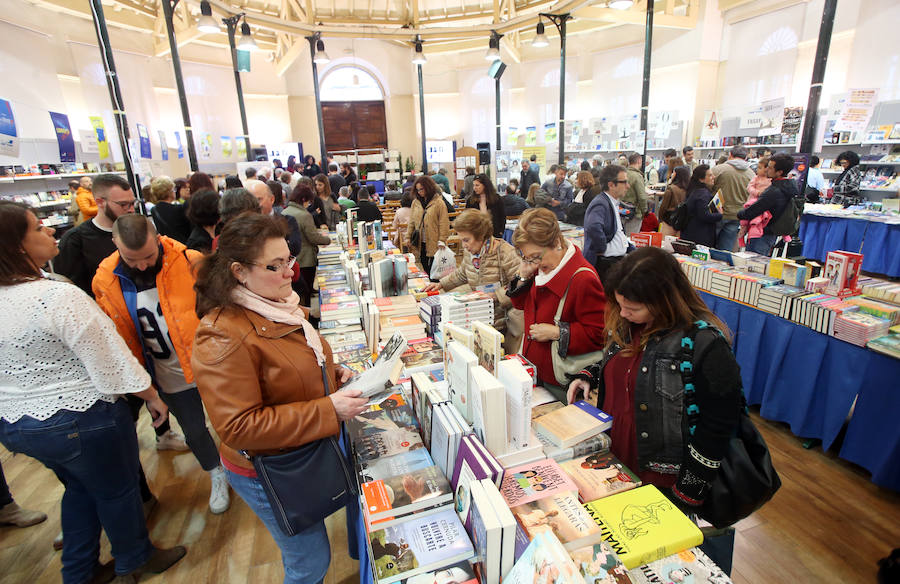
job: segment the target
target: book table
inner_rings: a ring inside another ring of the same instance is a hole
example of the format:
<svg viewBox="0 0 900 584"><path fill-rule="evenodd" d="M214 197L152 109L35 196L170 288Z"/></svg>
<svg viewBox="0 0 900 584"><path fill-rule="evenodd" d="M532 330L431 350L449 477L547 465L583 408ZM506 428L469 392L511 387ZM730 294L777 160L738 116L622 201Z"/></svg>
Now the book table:
<svg viewBox="0 0 900 584"><path fill-rule="evenodd" d="M864 255L862 267L864 271L900 278L900 224L885 223L856 218L835 217L805 214L801 216L799 237L803 244L802 253L807 258L824 261L828 251L839 250L858 252Z"/></svg>
<svg viewBox="0 0 900 584"><path fill-rule="evenodd" d="M748 306L698 290L701 297L732 331L734 351L741 370L747 402L760 406L760 415L764 418L789 424L793 433L799 437L820 439L826 450L834 443L852 409L852 414L839 456L872 472L872 482L900 492L900 360L857 346Z"/></svg>

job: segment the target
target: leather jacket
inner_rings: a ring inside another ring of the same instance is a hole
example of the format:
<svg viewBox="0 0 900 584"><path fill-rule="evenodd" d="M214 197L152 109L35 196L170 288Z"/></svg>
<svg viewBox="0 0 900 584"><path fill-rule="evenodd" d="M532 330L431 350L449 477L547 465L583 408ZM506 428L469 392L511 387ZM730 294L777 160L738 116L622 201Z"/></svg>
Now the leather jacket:
<svg viewBox="0 0 900 584"><path fill-rule="evenodd" d="M664 474L678 474L678 480L673 491L689 505L699 505L705 499L708 484L714 479L739 419L741 409L742 387L739 367L726 340L714 328L696 331L693 360L697 402L700 412L695 430L691 433L685 411L684 390L681 374L681 339L687 334L681 330L666 332L651 337L643 353L634 391L634 409L639 471L648 470ZM602 361L589 367L576 377L587 380L598 392L597 406L602 409L605 396L603 369L608 361L623 348L612 342L605 350Z"/></svg>
<svg viewBox="0 0 900 584"><path fill-rule="evenodd" d="M211 422L221 440L220 455L233 465L250 469L253 465L238 451L245 450L252 454L268 454L291 449L338 433L340 425L332 401L326 395L320 368L300 326L273 322L241 306L214 309L201 319L193 346L192 362L195 380ZM332 351L327 342L322 340L326 361L326 372L333 392L337 387Z"/></svg>

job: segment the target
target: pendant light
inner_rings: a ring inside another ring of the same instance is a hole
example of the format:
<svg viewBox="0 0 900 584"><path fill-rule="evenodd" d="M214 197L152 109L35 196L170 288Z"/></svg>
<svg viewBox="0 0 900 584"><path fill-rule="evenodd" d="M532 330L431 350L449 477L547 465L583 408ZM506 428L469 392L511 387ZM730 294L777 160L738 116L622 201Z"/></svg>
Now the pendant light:
<svg viewBox="0 0 900 584"><path fill-rule="evenodd" d="M536 35L532 42L532 47L539 48L547 47L550 44L545 34L545 28L543 22L539 19L536 30Z"/></svg>
<svg viewBox="0 0 900 584"><path fill-rule="evenodd" d="M216 33L220 31L219 25L213 16L210 4L207 0L202 0L200 4L201 11L201 15L198 20L197 26L200 31L206 33Z"/></svg>

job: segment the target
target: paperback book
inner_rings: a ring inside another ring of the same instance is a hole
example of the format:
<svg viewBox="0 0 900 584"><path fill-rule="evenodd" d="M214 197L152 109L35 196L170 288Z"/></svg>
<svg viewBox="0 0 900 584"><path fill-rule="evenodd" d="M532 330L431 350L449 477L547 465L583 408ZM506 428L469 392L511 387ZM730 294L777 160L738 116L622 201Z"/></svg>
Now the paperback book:
<svg viewBox="0 0 900 584"><path fill-rule="evenodd" d="M720 584L731 584L732 580L699 548L695 547L632 569L627 572L628 576L633 584L654 584L666 582L678 583L685 582Z"/></svg>
<svg viewBox="0 0 900 584"><path fill-rule="evenodd" d="M608 453L596 453L563 462L561 466L577 486L580 499L584 502L593 501L611 495L629 490L641 485L641 480L612 454Z"/></svg>
<svg viewBox="0 0 900 584"><path fill-rule="evenodd" d="M544 435L552 442L558 446L565 447L571 446L609 429L612 424L612 417L584 401L579 401L540 417L534 421L535 430L539 433Z"/></svg>
<svg viewBox="0 0 900 584"><path fill-rule="evenodd" d="M549 531L555 534L566 549L571 551L601 541L602 531L582 505L575 493L562 493L510 508L526 532L532 539L539 533Z"/></svg>
<svg viewBox="0 0 900 584"><path fill-rule="evenodd" d="M555 461L549 458L507 469L501 485L501 493L511 508L547 497L559 494L570 493L577 494L578 490L575 484Z"/></svg>
<svg viewBox="0 0 900 584"><path fill-rule="evenodd" d="M555 535L551 532L543 532L533 538L504 580L504 584L586 584L581 574L566 550Z"/></svg>
<svg viewBox="0 0 900 584"><path fill-rule="evenodd" d="M423 508L451 502L453 494L449 483L442 472L434 465L425 468L401 473L387 478L374 480L360 485L365 502L367 514L371 522L409 514Z"/></svg>

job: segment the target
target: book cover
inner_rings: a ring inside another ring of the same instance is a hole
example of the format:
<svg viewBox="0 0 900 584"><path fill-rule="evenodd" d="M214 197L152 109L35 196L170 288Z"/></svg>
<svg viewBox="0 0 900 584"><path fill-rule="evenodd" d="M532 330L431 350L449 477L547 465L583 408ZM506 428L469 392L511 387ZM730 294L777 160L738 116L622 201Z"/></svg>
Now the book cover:
<svg viewBox="0 0 900 584"><path fill-rule="evenodd" d="M546 435L553 443L559 446L566 447L573 445L610 428L612 423L612 417L584 401L579 401L542 416L534 421L535 430Z"/></svg>
<svg viewBox="0 0 900 584"><path fill-rule="evenodd" d="M545 532L537 535L526 548L504 580L504 584L586 584L580 572L556 536L549 532Z"/></svg>
<svg viewBox="0 0 900 584"><path fill-rule="evenodd" d="M584 579L585 584L635 584L627 570L607 542L601 541L590 546L586 546L570 552L573 561L578 568ZM667 582L674 584L677 580L660 580L653 581L657 583Z"/></svg>
<svg viewBox="0 0 900 584"><path fill-rule="evenodd" d="M732 580L701 550L695 547L672 555L662 559L632 569L627 572L628 576L633 584L654 584L666 582L687 582L719 584L731 584Z"/></svg>
<svg viewBox="0 0 900 584"><path fill-rule="evenodd" d="M433 465L422 469L406 472L386 478L363 483L361 488L370 522L397 516L406 515L422 508L448 502L452 499L453 494L449 483L438 467Z"/></svg>
<svg viewBox="0 0 900 584"><path fill-rule="evenodd" d="M487 448L496 456L504 455L507 450L506 405L506 393L503 385L481 365L474 365L470 370L469 385L473 428L477 436Z"/></svg>
<svg viewBox="0 0 900 584"><path fill-rule="evenodd" d="M505 471L500 491L510 507L517 506L550 496L563 493L577 493L577 487L574 483L555 461L547 459L510 468Z"/></svg>
<svg viewBox="0 0 900 584"><path fill-rule="evenodd" d="M376 581L380 584L393 583L406 578L471 558L473 554L472 545L454 511L449 509L421 518L415 518L401 524L372 532L369 536L372 563L374 567Z"/></svg>
<svg viewBox="0 0 900 584"><path fill-rule="evenodd" d="M471 502L468 520L464 525L471 538L475 553L474 567L482 584L499 584L500 578L502 535L502 527L486 494L483 485L478 481L473 481L469 486L471 490Z"/></svg>
<svg viewBox="0 0 900 584"><path fill-rule="evenodd" d="M528 447L531 436L532 402L533 385L531 377L519 361L504 359L497 365L497 378L504 387L506 394L506 417L507 443L508 449L513 450Z"/></svg>
<svg viewBox="0 0 900 584"><path fill-rule="evenodd" d="M371 367L361 374L352 378L340 390L362 390L362 397L371 397L384 392L397 384L403 364L400 358L407 347L406 338L399 331L391 336Z"/></svg>
<svg viewBox="0 0 900 584"><path fill-rule="evenodd" d="M401 580L399 584L479 584L473 568L468 561L460 562Z"/></svg>
<svg viewBox="0 0 900 584"><path fill-rule="evenodd" d="M598 453L580 457L561 463L561 467L569 476L578 487L579 496L583 502L593 501L604 497L629 490L641 485L641 480L612 454L608 453Z"/></svg>
<svg viewBox="0 0 900 584"><path fill-rule="evenodd" d="M592 454L600 454L609 452L611 445L611 440L606 433L601 433L567 448L557 446L544 436L534 433L540 441L544 452L547 458L551 458L560 463L582 456L586 456Z"/></svg>
<svg viewBox="0 0 900 584"><path fill-rule="evenodd" d="M512 568L516 559L515 549L516 545L518 524L495 484L489 477L480 481L483 490L498 519L502 533L500 575L501 581L505 578Z"/></svg>
<svg viewBox="0 0 900 584"><path fill-rule="evenodd" d="M472 445L470 436L463 436L460 442L451 480L451 485L454 491L454 504L456 511L464 525L468 526L468 519L471 500L471 490L470 483L489 477L491 472L485 465L477 449Z"/></svg>
<svg viewBox="0 0 900 584"><path fill-rule="evenodd" d="M530 537L542 532L550 531L556 535L567 550L572 550L601 541L602 531L579 501L576 493L562 493L516 506L510 507L513 513Z"/></svg>
<svg viewBox="0 0 900 584"><path fill-rule="evenodd" d="M414 472L428 468L434 465L431 455L424 448L408 452L367 461L363 460L358 461L358 468L357 473L361 484L388 478Z"/></svg>
<svg viewBox="0 0 900 584"><path fill-rule="evenodd" d="M602 531L603 539L607 541L628 570L655 561L702 543L703 537L698 527L653 485L646 485L629 491L587 503L584 507Z"/></svg>
<svg viewBox="0 0 900 584"><path fill-rule="evenodd" d="M496 368L502 357L502 344L504 339L503 334L498 331L491 325L477 320L473 325L473 331L475 339L475 353L478 358L478 363L492 375L498 374Z"/></svg>
<svg viewBox="0 0 900 584"><path fill-rule="evenodd" d="M471 444L480 455L481 459L490 470L490 478L494 483L499 488L502 483L504 473L504 469L497 458L481 443L475 435L470 435L469 438Z"/></svg>
<svg viewBox="0 0 900 584"><path fill-rule="evenodd" d="M448 343L447 362L445 370L448 380L450 397L453 404L468 422L472 422L472 410L469 385L470 369L477 364L477 358L474 353L461 343L455 340Z"/></svg>
<svg viewBox="0 0 900 584"><path fill-rule="evenodd" d="M357 454L361 459L368 461L387 456L391 456L425 448L416 427L404 427L395 430L364 436L354 443Z"/></svg>

